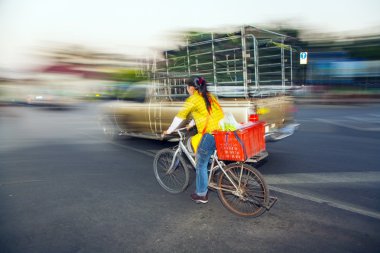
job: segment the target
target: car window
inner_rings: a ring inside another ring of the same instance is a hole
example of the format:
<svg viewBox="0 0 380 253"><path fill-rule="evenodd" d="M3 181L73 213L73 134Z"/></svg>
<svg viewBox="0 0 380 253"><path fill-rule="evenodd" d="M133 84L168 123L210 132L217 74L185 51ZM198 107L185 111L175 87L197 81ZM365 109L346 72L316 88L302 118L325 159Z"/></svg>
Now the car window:
<svg viewBox="0 0 380 253"><path fill-rule="evenodd" d="M176 90L172 88L156 88L154 94L154 96L150 99L161 101L185 101L189 94L185 93L180 93Z"/></svg>
<svg viewBox="0 0 380 253"><path fill-rule="evenodd" d="M124 93L120 95L119 99L124 101L141 102L141 103L145 101L146 95L146 86L142 86L136 85L137 86L132 86L127 89Z"/></svg>
<svg viewBox="0 0 380 253"><path fill-rule="evenodd" d="M184 101L189 95L187 92L186 85L183 83L175 82L171 82L168 86L167 82L163 82L161 83L157 83L154 87L154 96L157 100L164 101L162 100L171 101Z"/></svg>

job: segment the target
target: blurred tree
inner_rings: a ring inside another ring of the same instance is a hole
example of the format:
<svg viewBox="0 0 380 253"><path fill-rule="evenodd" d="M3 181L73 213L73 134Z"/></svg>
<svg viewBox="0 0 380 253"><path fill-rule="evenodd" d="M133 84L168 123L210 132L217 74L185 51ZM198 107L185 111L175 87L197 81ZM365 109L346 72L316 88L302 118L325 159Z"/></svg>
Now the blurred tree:
<svg viewBox="0 0 380 253"><path fill-rule="evenodd" d="M296 38L298 39L300 34L300 30L296 28L286 27L280 27L277 31L278 33L286 35L291 37Z"/></svg>
<svg viewBox="0 0 380 253"><path fill-rule="evenodd" d="M147 72L142 70L136 69L120 69L111 74L111 79L116 81L121 82L134 83L142 81L150 79L149 78L149 76Z"/></svg>
<svg viewBox="0 0 380 253"><path fill-rule="evenodd" d="M371 60L379 60L380 58L380 39L377 39L377 41L367 41L361 42L359 41L350 46L347 46L347 50L353 58L359 58Z"/></svg>

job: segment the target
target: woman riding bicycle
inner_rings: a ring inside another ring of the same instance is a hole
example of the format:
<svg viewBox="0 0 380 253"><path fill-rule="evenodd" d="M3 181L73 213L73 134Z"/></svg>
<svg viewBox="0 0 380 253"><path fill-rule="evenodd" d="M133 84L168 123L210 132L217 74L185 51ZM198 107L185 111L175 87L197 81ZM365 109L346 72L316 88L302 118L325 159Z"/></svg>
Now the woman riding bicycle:
<svg viewBox="0 0 380 253"><path fill-rule="evenodd" d="M196 191L191 196L192 200L198 203L208 203L208 174L207 170L209 159L216 149L214 136L211 133L215 130L220 130L219 122L224 117L223 112L216 98L212 94L207 91L207 85L205 79L201 77L187 80L187 90L190 95L186 100L183 107L174 118L172 123L168 129L162 134L164 135L172 133L188 116L190 113L195 123L198 132L198 136L202 134L198 147L194 147L196 154ZM193 136L194 140L197 138Z"/></svg>

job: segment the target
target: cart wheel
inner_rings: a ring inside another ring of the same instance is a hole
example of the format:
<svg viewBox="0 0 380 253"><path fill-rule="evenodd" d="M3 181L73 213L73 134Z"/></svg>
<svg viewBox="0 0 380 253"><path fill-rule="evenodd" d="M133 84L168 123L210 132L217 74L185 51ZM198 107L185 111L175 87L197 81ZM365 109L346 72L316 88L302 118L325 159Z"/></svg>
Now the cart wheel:
<svg viewBox="0 0 380 253"><path fill-rule="evenodd" d="M183 158L179 155L175 158L172 169L169 168L172 164L175 152L171 149L163 149L156 154L153 164L154 173L157 180L160 185L167 191L171 193L179 193L184 191L187 187L189 183L189 172L187 164Z"/></svg>
<svg viewBox="0 0 380 253"><path fill-rule="evenodd" d="M248 164L242 163L233 163L228 165L224 169L225 173L221 172L218 181L218 194L222 203L228 210L237 215L247 217L257 217L266 211L269 200L269 189L260 172Z"/></svg>

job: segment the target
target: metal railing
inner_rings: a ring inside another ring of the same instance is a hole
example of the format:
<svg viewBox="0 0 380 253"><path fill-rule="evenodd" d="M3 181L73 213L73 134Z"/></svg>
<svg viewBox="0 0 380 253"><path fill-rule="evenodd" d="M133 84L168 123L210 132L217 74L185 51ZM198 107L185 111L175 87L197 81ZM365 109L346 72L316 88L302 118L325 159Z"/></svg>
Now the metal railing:
<svg viewBox="0 0 380 253"><path fill-rule="evenodd" d="M225 35L213 33L208 34L194 35L207 38L200 41L190 35L187 39L186 44L182 49L164 52L165 60L161 62L156 62L154 80L158 84L163 84L172 90L171 86L183 85L186 78L193 76L200 75L204 76L209 83L210 87L213 86L213 92L218 96L223 96L228 93L227 88L230 89L230 93L234 95L238 94L243 97L252 97L255 93L259 94L261 89L264 89L267 94L270 89L275 90L274 94L278 94L278 91L282 89L284 92L293 86L293 54L295 52L291 46L285 44L286 36L266 30L260 30L263 34L267 33L269 37L257 36L246 27L242 27L240 31L231 35L225 34Z"/></svg>

